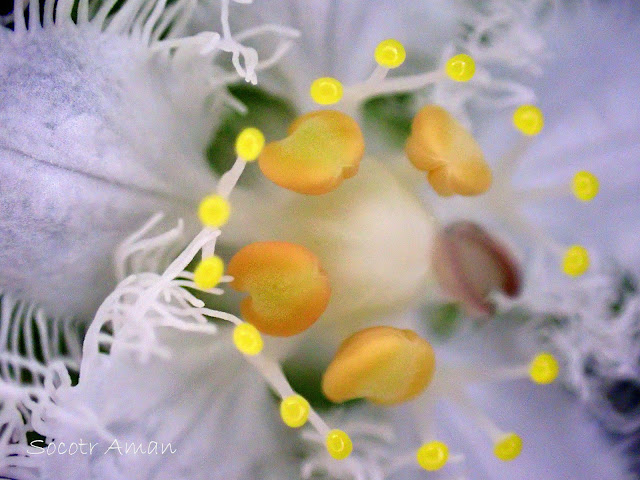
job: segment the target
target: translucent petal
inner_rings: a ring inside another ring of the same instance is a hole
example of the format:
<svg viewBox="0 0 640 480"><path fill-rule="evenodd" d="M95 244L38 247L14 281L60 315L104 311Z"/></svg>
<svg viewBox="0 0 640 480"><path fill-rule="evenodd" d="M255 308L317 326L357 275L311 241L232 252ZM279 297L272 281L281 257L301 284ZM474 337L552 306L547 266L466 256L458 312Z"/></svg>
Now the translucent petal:
<svg viewBox="0 0 640 480"><path fill-rule="evenodd" d="M203 100L211 92L206 80L209 71L176 73L167 60L152 57L147 47L128 37L104 34L93 28L70 27L39 30L20 37L6 29L0 29L0 173L2 179L0 255L1 285L37 302L52 313L91 317L98 305L115 283L110 259L116 245L157 211L165 211L169 218L186 217L191 232L198 199L214 181L207 168L203 152L216 117ZM174 96L189 83L189 95Z"/></svg>

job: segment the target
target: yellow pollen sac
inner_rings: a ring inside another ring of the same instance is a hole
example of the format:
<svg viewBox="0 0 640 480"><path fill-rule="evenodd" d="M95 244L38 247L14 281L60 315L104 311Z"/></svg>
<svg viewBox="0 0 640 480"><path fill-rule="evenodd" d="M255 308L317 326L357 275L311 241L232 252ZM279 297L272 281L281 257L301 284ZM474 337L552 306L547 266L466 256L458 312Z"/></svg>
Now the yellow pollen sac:
<svg viewBox="0 0 640 480"><path fill-rule="evenodd" d="M233 341L236 347L241 353L251 356L259 354L263 348L263 340L258 330L254 326L247 323L243 323L235 326L233 333Z"/></svg>
<svg viewBox="0 0 640 480"><path fill-rule="evenodd" d="M535 383L542 384L550 384L557 378L559 371L559 366L557 361L553 355L549 353L544 352L537 355L530 364L529 373L531 378Z"/></svg>
<svg viewBox="0 0 640 480"><path fill-rule="evenodd" d="M544 117L540 109L533 105L523 105L516 109L513 115L513 122L516 128L525 135L530 136L537 135L542 129L544 125Z"/></svg>
<svg viewBox="0 0 640 480"><path fill-rule="evenodd" d="M260 154L265 144L265 138L261 131L256 128L251 127L243 130L237 137L235 145L236 154L245 161L250 162L256 160Z"/></svg>
<svg viewBox="0 0 640 480"><path fill-rule="evenodd" d="M403 330L391 327L382 326L367 328L356 333L343 342L323 376L322 383L323 392L328 399L337 403L358 398L365 398L376 404L385 405L399 404L420 394L430 382L435 368L435 356L431 345L411 330Z"/></svg>
<svg viewBox="0 0 640 480"><path fill-rule="evenodd" d="M224 272L224 264L222 259L217 256L212 256L202 260L195 269L194 276L194 282L198 288L205 290L213 288L218 284Z"/></svg>
<svg viewBox="0 0 640 480"><path fill-rule="evenodd" d="M475 63L472 57L466 54L459 54L449 59L446 64L445 70L447 74L452 80L460 82L467 82L475 75Z"/></svg>
<svg viewBox="0 0 640 480"><path fill-rule="evenodd" d="M280 407L281 418L286 425L292 428L298 428L304 425L308 419L310 408L308 401L300 395L292 395L282 400Z"/></svg>
<svg viewBox="0 0 640 480"><path fill-rule="evenodd" d="M467 196L482 194L490 188L492 180L491 170L485 161L481 148L470 133L444 109L436 105L427 105L418 112L413 121L411 134L407 142L405 150L407 157L416 168L427 173L427 179L436 192L442 196L450 196L456 194Z"/></svg>
<svg viewBox="0 0 640 480"><path fill-rule="evenodd" d="M392 69L400 66L406 60L406 52L404 47L401 43L394 39L388 39L379 43L376 48L374 56L377 63L381 66Z"/></svg>
<svg viewBox="0 0 640 480"><path fill-rule="evenodd" d="M327 452L335 459L340 460L346 459L351 454L353 447L350 437L343 431L338 429L334 429L327 434L326 441Z"/></svg>
<svg viewBox="0 0 640 480"><path fill-rule="evenodd" d="M565 274L575 277L583 275L588 269L590 263L587 249L579 245L571 245L566 251L562 261L562 269Z"/></svg>
<svg viewBox="0 0 640 480"><path fill-rule="evenodd" d="M326 308L330 297L329 281L316 256L304 247L290 242L255 242L241 249L229 262L228 273L234 277L231 286L236 290L250 293L240 304L242 317L265 334L285 337L300 333L308 328L319 318Z"/></svg>
<svg viewBox="0 0 640 480"><path fill-rule="evenodd" d="M499 459L506 462L516 459L521 453L523 444L521 437L514 433L507 433L499 440L494 444L494 455Z"/></svg>
<svg viewBox="0 0 640 480"><path fill-rule="evenodd" d="M225 224L228 220L230 213L230 206L227 200L221 196L217 195L211 195L204 198L200 203L198 211L199 218L202 224L208 227L217 228Z"/></svg>
<svg viewBox="0 0 640 480"><path fill-rule="evenodd" d="M418 450L416 456L418 464L426 471L437 471L444 467L448 459L449 453L447 445L442 442L437 441L434 441L423 444Z"/></svg>
<svg viewBox="0 0 640 480"><path fill-rule="evenodd" d="M329 105L334 104L340 101L343 95L343 86L337 79L330 77L322 77L315 80L310 87L310 95L315 102L321 105Z"/></svg>
<svg viewBox="0 0 640 480"><path fill-rule="evenodd" d="M590 172L586 171L581 171L576 173L573 179L572 186L572 190L576 198L584 202L588 202L594 199L598 193L599 189L599 185L598 178Z"/></svg>
<svg viewBox="0 0 640 480"><path fill-rule="evenodd" d="M289 136L280 141L269 143L264 149L259 158L259 165L264 175L279 186L299 193L315 195L324 194L336 189L344 180L353 176L357 173L360 161L364 153L364 139L358 124L350 117L338 111L324 110L305 114L294 121L289 128Z"/></svg>

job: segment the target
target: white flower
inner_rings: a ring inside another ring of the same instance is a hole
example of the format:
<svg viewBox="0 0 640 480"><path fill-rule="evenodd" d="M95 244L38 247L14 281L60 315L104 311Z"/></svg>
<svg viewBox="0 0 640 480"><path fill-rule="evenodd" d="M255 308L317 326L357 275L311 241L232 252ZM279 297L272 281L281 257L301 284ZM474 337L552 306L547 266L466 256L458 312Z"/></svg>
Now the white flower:
<svg viewBox="0 0 640 480"><path fill-rule="evenodd" d="M193 1L180 1L167 8L164 1L133 2L110 15L114 2L104 2L96 11L92 2L90 19L88 2L81 1L77 25L70 20L72 2L44 2L44 28L31 18L28 31L17 14L14 30L0 29L0 135L2 190L1 286L40 304L50 313L90 318L115 284L110 257L117 244L157 211L164 211L170 219L185 218L189 233L194 233L193 210L214 181L203 154L227 97L224 87L230 75L214 64L221 49L231 51L245 62L247 79L253 78L256 64L255 52L212 32L176 40L193 9ZM171 34L164 38L166 26L173 23Z"/></svg>
<svg viewBox="0 0 640 480"><path fill-rule="evenodd" d="M302 477L325 473L333 478L383 478L396 474L417 474L415 447L436 433L453 446L449 473L476 478L537 478L544 476L624 479L625 467L619 457L570 403L562 391L531 386L522 382L496 387L491 381L526 376L522 367L507 369L494 367L522 360L507 348L513 332L498 324L476 336L467 335L437 350L439 369L428 393L397 413L407 421L398 447L387 429L367 426L381 414L379 408L347 410L344 418L311 414L309 421L319 435L304 431L312 446L302 447L297 436L274 422L276 408L261 379L230 346L231 332L206 321L212 317L246 326L233 315L209 309L183 287L198 289L194 275L185 270L194 257L213 255L219 231L205 228L165 270L184 227L149 238L150 223L120 248L117 259L120 273L130 273L104 301L86 335L81 359L72 332L65 332L69 352L56 341L45 342L47 353L33 345L61 328L38 311L3 296L2 363L2 452L6 474L19 478L255 478L295 474L299 466L287 464L281 474L273 459L299 460ZM103 255L139 218L161 207L194 223L195 202L213 186L198 160L217 117L204 112L205 99L213 90L216 102L232 101L219 89L230 80L211 64L216 49L232 51L236 70L252 82L263 63L233 36L224 22L222 38L211 34L160 41L168 17L191 4L141 3L138 17L129 2L107 22L87 27L100 47L108 44L108 30L119 32L115 46L103 54L131 52L117 43L145 38L130 48L139 55L126 64L144 71L130 83L108 74L98 80L107 93L114 77L116 85L138 85L103 101L108 114L91 116L95 91L79 104L83 112L60 130L83 147L77 152L60 136L48 141L41 116L51 109L46 95L35 120L4 129L7 157L12 160L27 154L41 165L47 158L62 156L64 170L117 187L124 211L131 191L164 191L170 200L150 201L122 221L112 239L106 238L86 255L85 289L93 285L87 278L105 271L95 267L94 257ZM221 239L236 248L251 240L276 239L300 242L318 254L335 290L325 317L295 341L267 341L268 355L246 356L281 397L294 392L269 354L296 359L299 367L324 365L339 340L371 323L417 324L417 315L405 314L421 294L433 291L432 246L438 223L412 189L415 185L396 164L366 158L358 175L324 197L306 197L277 191L270 185L234 191L232 221ZM353 113L371 93L395 90L393 79L382 84L378 70L369 84L347 89L364 78L372 64L358 61L361 53L387 36L401 36L405 27L404 14L426 13L419 6L387 9L382 1L369 9L386 33L368 37L350 55L348 30L340 22L363 24L352 13L314 2L321 15L297 17L326 27L347 45L316 29L300 28L313 39L304 51L283 64L280 89L274 75L265 84L293 99L301 110L309 107L306 91L314 76L332 74L347 85L344 109ZM468 48L478 59L478 78L456 92L439 73L413 76L406 81L410 90L435 83L432 94L481 134L481 119L506 117L503 110L532 97L524 78L498 80L498 93L508 91L506 100L487 87L499 72L492 71L510 41L538 39L506 8L489 9L489 17L496 14L499 38L494 52ZM99 444L169 442L179 451L172 456L120 456L113 450L102 456L26 455L27 432L34 430L54 443L73 443L78 438ZM528 447L518 461L503 465L491 457L491 443L504 433L474 407L476 403L500 423L519 427ZM337 464L321 448L330 424L349 431L355 444L353 456ZM8 284L22 294L54 306L53 292L34 283L48 272L25 276L23 267ZM82 30L80 24L25 32L17 20L14 32L1 32L12 42L37 44L48 34L55 38L59 29ZM259 32L292 35L292 31L268 25L274 21L304 28L293 18L282 21L279 14L290 11L269 5L266 10L254 9L267 25ZM508 58L508 66L539 74L534 60L541 43L518 47L519 55ZM90 297L82 293L57 311L89 312L101 291ZM489 210L476 218L464 207L464 219L515 219L489 197ZM13 220L22 238L31 235L32 210L18 211ZM63 213L79 203L80 224L97 209L66 196L60 200ZM7 120L16 121L21 94L8 94ZM25 125L35 125L29 152L16 138ZM99 161L97 171L83 168L95 158L113 159L116 175ZM547 229L554 241L565 242L574 231ZM446 46L442 40L430 56L434 70ZM203 87L199 95L185 95L181 88L193 82ZM101 137L105 119L117 122L107 141ZM76 236L68 234L54 251L67 252ZM245 162L240 158L227 178L233 185ZM500 191L512 194L510 180L499 171ZM113 202L99 193L96 203L101 214ZM458 407L442 415L442 404L432 405L439 397ZM131 122L123 132L116 128L122 111ZM167 78L175 80L175 89L158 96ZM503 139L506 122L495 121L496 138ZM33 252L24 244L12 245L19 256ZM568 463L579 449L595 453ZM537 2L528 2L522 11L536 15ZM22 170L11 168L7 176L16 183ZM177 158L185 158L186 168L168 166ZM173 198L189 190L183 207ZM139 121L137 115L153 117L159 123ZM501 141L485 149L497 155ZM468 389L476 380L492 386ZM67 371L81 374L76 386ZM278 59L288 42L273 50ZM223 23L230 3L222 1ZM167 135L167 122L180 133ZM80 23L88 4L80 2ZM56 23L65 16L63 1ZM58 217L54 208L45 225ZM66 285L83 279L73 274ZM47 64L39 58L30 69ZM555 111L542 105L551 120ZM517 222L508 226L535 229ZM58 282L61 292L73 288ZM93 152L104 146L105 157Z"/></svg>

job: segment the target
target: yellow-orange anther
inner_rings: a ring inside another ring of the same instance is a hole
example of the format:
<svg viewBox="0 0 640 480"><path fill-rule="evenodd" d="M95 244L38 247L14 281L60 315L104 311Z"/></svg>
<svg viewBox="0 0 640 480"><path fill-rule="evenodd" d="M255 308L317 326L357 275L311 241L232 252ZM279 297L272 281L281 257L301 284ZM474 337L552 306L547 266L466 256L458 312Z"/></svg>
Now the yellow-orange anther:
<svg viewBox="0 0 640 480"><path fill-rule="evenodd" d="M369 328L358 332L343 342L323 376L322 387L324 393L332 402L342 402L357 398L365 398L380 405L393 405L409 400L422 392L430 382L435 368L435 357L431 345L412 331L383 326Z"/></svg>
<svg viewBox="0 0 640 480"><path fill-rule="evenodd" d="M278 185L296 192L315 195L329 192L337 188L343 180L356 175L364 150L364 139L358 124L350 117L338 111L324 110L305 114L294 121L289 128L289 136L280 141L269 143L264 149L259 158L259 165L265 176Z"/></svg>
<svg viewBox="0 0 640 480"><path fill-rule="evenodd" d="M273 241L253 243L241 249L230 261L228 267L228 274L234 277L231 287L239 291L249 292L249 296L241 302L241 313L244 319L263 333L276 336L289 336L297 334L309 328L325 310L330 297L330 285L326 274L322 269L318 259L312 252L297 244Z"/></svg>
<svg viewBox="0 0 640 480"><path fill-rule="evenodd" d="M455 194L468 196L481 194L489 189L492 179L491 171L485 160L480 147L471 134L444 109L435 105L429 105L422 108L414 118L411 132L405 151L412 164L420 170L427 172L428 181L437 193L442 196L449 196Z"/></svg>

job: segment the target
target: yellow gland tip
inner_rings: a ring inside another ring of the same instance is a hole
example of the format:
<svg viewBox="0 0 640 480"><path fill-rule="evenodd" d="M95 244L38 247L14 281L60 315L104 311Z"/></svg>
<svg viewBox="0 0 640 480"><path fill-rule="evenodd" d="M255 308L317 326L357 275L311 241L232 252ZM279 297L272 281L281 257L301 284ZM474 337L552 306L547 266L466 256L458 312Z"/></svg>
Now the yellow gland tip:
<svg viewBox="0 0 640 480"><path fill-rule="evenodd" d="M330 430L326 437L326 445L328 453L335 459L340 460L346 459L351 454L353 447L350 437L343 431L338 429Z"/></svg>
<svg viewBox="0 0 640 480"><path fill-rule="evenodd" d="M212 256L202 260L195 269L194 276L194 282L198 288L205 290L215 287L219 282L224 272L224 262L219 256Z"/></svg>
<svg viewBox="0 0 640 480"><path fill-rule="evenodd" d="M265 144L265 138L261 131L256 128L251 127L243 130L237 137L235 145L236 154L245 161L250 162L256 160L262 151Z"/></svg>
<svg viewBox="0 0 640 480"><path fill-rule="evenodd" d="M599 189L599 182L597 177L590 172L586 171L581 171L576 173L573 179L572 186L572 190L576 198L584 202L588 202L594 199L598 193Z"/></svg>
<svg viewBox="0 0 640 480"><path fill-rule="evenodd" d="M452 80L460 82L467 82L475 75L475 62L472 57L466 54L459 54L449 59L446 64L446 73Z"/></svg>
<svg viewBox="0 0 640 480"><path fill-rule="evenodd" d="M494 444L494 455L499 459L506 462L516 459L520 454L523 446L521 437L514 433L507 433Z"/></svg>
<svg viewBox="0 0 640 480"><path fill-rule="evenodd" d="M293 395L283 399L280 406L280 412L283 422L288 426L292 428L298 428L304 425L308 419L310 408L309 402L303 397L299 395Z"/></svg>
<svg viewBox="0 0 640 480"><path fill-rule="evenodd" d="M529 373L531 378L535 383L542 384L550 384L557 378L559 371L559 366L557 360L551 353L544 352L537 355L530 364Z"/></svg>
<svg viewBox="0 0 640 480"><path fill-rule="evenodd" d="M392 69L400 66L406 60L406 52L402 43L394 39L388 39L379 43L376 48L374 56L376 61L380 66Z"/></svg>
<svg viewBox="0 0 640 480"><path fill-rule="evenodd" d="M536 135L541 131L544 125L544 117L540 109L533 105L523 105L516 109L513 115L513 122L516 128L525 135L531 136Z"/></svg>
<svg viewBox="0 0 640 480"><path fill-rule="evenodd" d="M199 205L198 214L200 220L203 225L210 227L217 228L225 224L228 220L230 213L230 205L226 199L219 195L211 195L204 198Z"/></svg>
<svg viewBox="0 0 640 480"><path fill-rule="evenodd" d="M449 453L447 445L445 443L438 441L434 441L423 444L417 451L416 456L418 464L426 471L436 471L444 467L448 460Z"/></svg>
<svg viewBox="0 0 640 480"><path fill-rule="evenodd" d="M315 80L312 84L310 90L310 95L315 102L321 105L329 105L337 103L342 98L343 92L343 86L337 79L330 77L322 77Z"/></svg>
<svg viewBox="0 0 640 480"><path fill-rule="evenodd" d="M580 245L571 245L566 251L562 261L562 268L565 274L574 277L581 276L588 270L590 262L589 259L589 255L587 249Z"/></svg>
<svg viewBox="0 0 640 480"><path fill-rule="evenodd" d="M252 356L260 353L263 348L263 340L258 330L252 325L248 323L241 323L235 327L233 334L233 340L236 347L243 354Z"/></svg>

